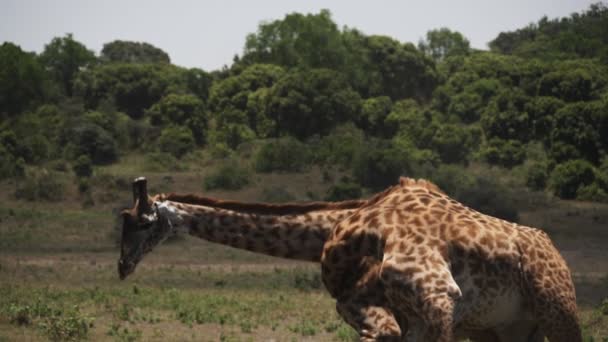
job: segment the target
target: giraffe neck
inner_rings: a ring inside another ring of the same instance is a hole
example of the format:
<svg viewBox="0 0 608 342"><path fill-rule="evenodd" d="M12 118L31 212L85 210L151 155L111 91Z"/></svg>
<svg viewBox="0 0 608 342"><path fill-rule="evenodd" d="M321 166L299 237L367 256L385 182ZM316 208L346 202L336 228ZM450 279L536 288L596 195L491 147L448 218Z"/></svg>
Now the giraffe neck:
<svg viewBox="0 0 608 342"><path fill-rule="evenodd" d="M330 234L334 224L353 213L357 208L348 208L317 210L291 215L287 214L273 215L268 213L260 214L232 210L209 206L189 204L165 200L156 204L160 214L167 217L174 228L182 228L192 235L209 241L247 250L258 253L285 258L319 262L324 245Z"/></svg>

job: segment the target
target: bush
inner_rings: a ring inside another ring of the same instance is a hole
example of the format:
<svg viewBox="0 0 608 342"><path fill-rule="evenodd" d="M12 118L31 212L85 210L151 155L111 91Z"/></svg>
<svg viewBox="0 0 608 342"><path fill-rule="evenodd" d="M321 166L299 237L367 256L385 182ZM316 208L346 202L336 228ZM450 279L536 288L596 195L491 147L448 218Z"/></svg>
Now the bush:
<svg viewBox="0 0 608 342"><path fill-rule="evenodd" d="M111 134L98 125L88 122L82 122L69 129L63 133L65 141L60 141L60 144L66 144L66 153L69 158L76 158L82 155L86 155L90 157L91 161L95 164L107 164L116 161L118 157L118 149L115 141Z"/></svg>
<svg viewBox="0 0 608 342"><path fill-rule="evenodd" d="M282 186L274 186L270 187L262 189L262 199L264 202L275 203L290 202L295 200L295 197Z"/></svg>
<svg viewBox="0 0 608 342"><path fill-rule="evenodd" d="M466 205L476 210L488 215L515 222L518 220L518 213L515 200L506 186L498 182L496 177L490 174L481 174L475 175L463 168L453 165L442 166L429 177L443 190L449 195Z"/></svg>
<svg viewBox="0 0 608 342"><path fill-rule="evenodd" d="M271 141L263 145L254 158L255 171L266 173L275 171L290 172L300 172L308 166L311 160L311 153L308 146L293 137L285 138Z"/></svg>
<svg viewBox="0 0 608 342"><path fill-rule="evenodd" d="M19 154L21 156L29 163L38 163L47 159L49 155L49 149L50 143L44 136L37 134L28 137L24 137L18 148Z"/></svg>
<svg viewBox="0 0 608 342"><path fill-rule="evenodd" d="M204 178L204 188L207 190L219 189L232 190L238 190L244 187L250 183L251 175L249 170L241 166L235 161L230 161L221 165L216 171Z"/></svg>
<svg viewBox="0 0 608 342"><path fill-rule="evenodd" d="M185 154L193 150L195 146L194 138L190 129L180 126L170 126L162 130L159 140L160 151L169 153L177 158L181 158Z"/></svg>
<svg viewBox="0 0 608 342"><path fill-rule="evenodd" d="M526 170L525 177L526 186L531 189L538 191L543 190L546 186L548 176L547 171L547 166L543 163L534 163L528 166Z"/></svg>
<svg viewBox="0 0 608 342"><path fill-rule="evenodd" d="M363 193L362 189L360 185L353 182L347 178L343 178L340 182L336 184L329 189L325 198L326 201L340 201L361 198Z"/></svg>
<svg viewBox="0 0 608 342"><path fill-rule="evenodd" d="M187 168L176 158L172 155L168 153L160 152L153 152L145 155L144 162L144 167L147 171L156 172L183 171Z"/></svg>
<svg viewBox="0 0 608 342"><path fill-rule="evenodd" d="M93 320L91 318L81 315L77 308L69 311L48 317L45 322L40 325L42 329L51 341L81 341L86 339Z"/></svg>
<svg viewBox="0 0 608 342"><path fill-rule="evenodd" d="M579 188L593 183L595 179L595 174L593 166L587 160L570 160L556 166L550 175L549 184L550 187L557 196L564 199L572 199L576 198Z"/></svg>
<svg viewBox="0 0 608 342"><path fill-rule="evenodd" d="M81 155L81 156L77 158L72 167L77 177L83 178L87 178L91 176L93 172L92 162L90 158L89 157L85 155Z"/></svg>
<svg viewBox="0 0 608 342"><path fill-rule="evenodd" d="M64 199L65 189L65 184L58 179L62 178L57 174L44 171L44 172L27 177L23 182L19 184L15 192L15 197L18 199L23 199L29 201L36 201L40 200L53 201L58 201Z"/></svg>
<svg viewBox="0 0 608 342"><path fill-rule="evenodd" d="M608 203L608 194L596 181L592 184L579 187L576 193L576 199L580 200L600 202Z"/></svg>
<svg viewBox="0 0 608 342"><path fill-rule="evenodd" d="M357 182L374 190L379 190L396 183L401 175L411 173L412 166L409 156L386 142L377 142L363 149L357 158L354 164L353 173Z"/></svg>
<svg viewBox="0 0 608 342"><path fill-rule="evenodd" d="M482 148L481 154L486 161L491 164L498 165L508 168L521 164L526 159L526 151L522 143L516 140L505 140L497 138L490 139L483 150Z"/></svg>
<svg viewBox="0 0 608 342"><path fill-rule="evenodd" d="M0 179L15 177L21 177L25 175L25 161L21 158L17 158L12 154L3 146L0 143Z"/></svg>
<svg viewBox="0 0 608 342"><path fill-rule="evenodd" d="M314 147L314 156L315 162L321 163L327 165L339 165L345 168L352 167L354 160L365 144L365 134L363 131L351 124L345 124L334 129L332 133L322 138Z"/></svg>

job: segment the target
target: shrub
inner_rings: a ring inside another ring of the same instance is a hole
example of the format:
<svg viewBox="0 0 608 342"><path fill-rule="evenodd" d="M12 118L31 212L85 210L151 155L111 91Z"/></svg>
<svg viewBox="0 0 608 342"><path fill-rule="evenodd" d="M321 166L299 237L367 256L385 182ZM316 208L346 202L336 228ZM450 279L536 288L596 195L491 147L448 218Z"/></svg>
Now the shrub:
<svg viewBox="0 0 608 342"><path fill-rule="evenodd" d="M207 190L219 189L232 190L238 190L249 184L251 176L249 170L241 166L234 160L222 164L216 171L204 178L204 188Z"/></svg>
<svg viewBox="0 0 608 342"><path fill-rule="evenodd" d="M61 159L56 159L58 160L54 160L47 163L47 167L53 171L66 172L69 170L68 164L65 160Z"/></svg>
<svg viewBox="0 0 608 342"><path fill-rule="evenodd" d="M441 159L443 161L447 163L466 163L468 159L468 156L473 145L474 138L470 129L466 129L459 125L447 124L439 127L432 139L432 148L437 152Z"/></svg>
<svg viewBox="0 0 608 342"><path fill-rule="evenodd" d="M580 200L600 202L608 203L608 193L596 182L592 183L594 184L580 186L576 192L576 199Z"/></svg>
<svg viewBox="0 0 608 342"><path fill-rule="evenodd" d="M579 188L593 183L595 179L594 167L587 161L578 159L580 160L571 160L557 165L550 175L549 184L550 187L557 196L564 199L572 199L576 198Z"/></svg>
<svg viewBox="0 0 608 342"><path fill-rule="evenodd" d="M93 172L92 162L90 158L86 155L81 155L81 156L77 158L72 167L76 176L82 178L87 178L91 176Z"/></svg>
<svg viewBox="0 0 608 342"><path fill-rule="evenodd" d="M442 166L430 176L431 180L449 195L466 205L485 214L514 222L518 220L518 213L515 203L516 203L509 190L506 186L498 182L496 177L484 173L476 175L465 169L454 165Z"/></svg>
<svg viewBox="0 0 608 342"><path fill-rule="evenodd" d="M275 203L287 202L294 201L295 197L283 187L279 186L273 186L271 187L267 187L262 190L262 200L266 202Z"/></svg>
<svg viewBox="0 0 608 342"><path fill-rule="evenodd" d="M526 186L533 190L540 191L538 190L543 190L546 186L548 176L547 171L547 166L543 163L533 163L526 168L525 178Z"/></svg>
<svg viewBox="0 0 608 342"><path fill-rule="evenodd" d="M234 152L224 143L215 143L209 150L210 154L213 159L224 159L228 158L232 156Z"/></svg>
<svg viewBox="0 0 608 342"><path fill-rule="evenodd" d="M21 156L29 163L38 163L42 161L47 159L49 155L49 142L44 136L37 134L28 137L24 137L18 148L19 154Z"/></svg>
<svg viewBox="0 0 608 342"><path fill-rule="evenodd" d="M81 155L85 155L89 156L94 164L105 164L114 162L118 157L118 149L115 141L111 134L98 125L88 122L81 122L64 132L64 140L59 142L66 145L65 152L69 158L76 158Z"/></svg>
<svg viewBox="0 0 608 342"><path fill-rule="evenodd" d="M12 154L3 146L0 143L0 179L15 177L20 177L24 176L25 172L25 161L21 158L17 158Z"/></svg>
<svg viewBox="0 0 608 342"><path fill-rule="evenodd" d="M83 341L87 336L93 320L83 315L75 308L64 313L48 317L46 321L40 325L41 327L51 341Z"/></svg>
<svg viewBox="0 0 608 342"><path fill-rule="evenodd" d="M180 126L170 126L162 130L159 140L160 151L169 153L177 158L181 158L185 154L193 150L195 146L194 138L190 129Z"/></svg>
<svg viewBox="0 0 608 342"><path fill-rule="evenodd" d="M18 199L23 199L29 201L36 201L40 200L53 201L58 201L63 199L65 192L65 184L60 179L61 177L54 173L44 171L44 172L27 177L23 182L19 184L15 192L15 197Z"/></svg>
<svg viewBox="0 0 608 342"><path fill-rule="evenodd" d="M353 182L347 178L343 178L340 182L336 184L329 189L325 198L326 201L340 201L352 199L356 199L361 198L363 193L362 189L360 185Z"/></svg>
<svg viewBox="0 0 608 342"><path fill-rule="evenodd" d="M405 152L403 153L393 146L384 142L378 142L369 147L364 148L359 155L354 164L353 173L357 182L374 190L382 189L397 182L400 175L411 172L411 162Z"/></svg>
<svg viewBox="0 0 608 342"><path fill-rule="evenodd" d="M145 155L144 164L144 168L149 171L156 172L181 171L186 169L178 159L171 154L162 152L153 152Z"/></svg>
<svg viewBox="0 0 608 342"><path fill-rule="evenodd" d="M521 142L516 140L505 140L497 138L494 138L488 141L484 149L482 149L481 153L483 157L488 163L502 166L508 168L521 164L526 159L526 152Z"/></svg>
<svg viewBox="0 0 608 342"><path fill-rule="evenodd" d="M312 158L310 150L307 146L295 138L289 137L272 141L263 145L254 158L255 171L267 173L275 171L292 172L297 172L301 171L308 166Z"/></svg>
<svg viewBox="0 0 608 342"><path fill-rule="evenodd" d="M365 133L361 130L351 124L345 124L334 129L332 133L322 138L314 147L314 157L315 161L326 165L339 165L345 168L352 167L354 160L365 144Z"/></svg>

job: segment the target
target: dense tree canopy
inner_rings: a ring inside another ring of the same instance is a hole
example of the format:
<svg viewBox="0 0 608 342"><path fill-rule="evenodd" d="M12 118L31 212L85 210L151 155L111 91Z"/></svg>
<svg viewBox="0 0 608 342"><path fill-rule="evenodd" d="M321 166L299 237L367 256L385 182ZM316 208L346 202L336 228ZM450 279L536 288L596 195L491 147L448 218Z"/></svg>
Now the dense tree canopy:
<svg viewBox="0 0 608 342"><path fill-rule="evenodd" d="M380 35L367 35L354 28L338 27L327 9L314 14L291 13L280 19L260 24L257 31L246 37L242 56L235 56L232 65L210 72L173 66L167 53L148 43L116 40L105 44L98 57L71 35L54 38L38 56L6 41L0 48L0 178L21 177L29 167L43 167L54 160L66 160L81 177L90 177L94 165L112 163L133 150L149 154L151 160L172 160L204 155L196 150L206 149L213 159L245 154L257 172L301 172L312 162L326 169L337 168L346 176L331 193L332 199L361 192L361 186L376 190L393 183L398 175L430 177L465 199L480 193L470 201L481 207L497 195L494 191L481 191L493 177L486 175L478 180L457 174L455 170L480 168L508 170L511 176L534 190L547 190L562 198L608 201L608 58L607 7L597 3L584 12L559 19L545 19L517 31L500 33L490 44L490 51L473 50L465 36L447 28L432 29L416 45ZM506 217L513 217L511 208L495 212Z"/></svg>
<svg viewBox="0 0 608 342"><path fill-rule="evenodd" d="M80 69L94 62L96 58L93 52L89 50L82 44L74 39L72 34L67 34L65 37L55 38L46 46L40 57L41 62L62 87L66 95L72 96L74 78Z"/></svg>
<svg viewBox="0 0 608 342"><path fill-rule="evenodd" d="M100 58L102 61L113 62L136 63L170 63L170 58L168 54L162 50L148 43L142 42L137 42L117 40L103 45Z"/></svg>
<svg viewBox="0 0 608 342"><path fill-rule="evenodd" d="M427 32L425 40L421 40L418 45L419 49L436 61L440 61L447 57L470 54L470 43L461 33L452 31L447 28L442 28L435 30L431 30Z"/></svg>
<svg viewBox="0 0 608 342"><path fill-rule="evenodd" d="M38 62L35 55L22 51L20 47L8 42L4 42L0 47L0 118L18 114L25 109L31 104L41 100L43 96L43 92L45 76L44 69Z"/></svg>

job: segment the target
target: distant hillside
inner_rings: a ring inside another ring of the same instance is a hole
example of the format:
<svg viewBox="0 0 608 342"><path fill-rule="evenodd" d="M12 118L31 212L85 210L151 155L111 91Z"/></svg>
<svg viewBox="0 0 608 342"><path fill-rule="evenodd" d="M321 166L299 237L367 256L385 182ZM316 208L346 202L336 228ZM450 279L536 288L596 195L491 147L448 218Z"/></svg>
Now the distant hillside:
<svg viewBox="0 0 608 342"><path fill-rule="evenodd" d="M489 44L492 50L496 52L521 56L548 59L599 58L603 63L608 64L608 7L601 2L590 6L588 10L581 13L574 13L568 17L551 19L544 17L536 23L512 32L503 32Z"/></svg>

